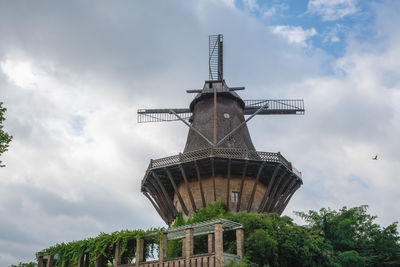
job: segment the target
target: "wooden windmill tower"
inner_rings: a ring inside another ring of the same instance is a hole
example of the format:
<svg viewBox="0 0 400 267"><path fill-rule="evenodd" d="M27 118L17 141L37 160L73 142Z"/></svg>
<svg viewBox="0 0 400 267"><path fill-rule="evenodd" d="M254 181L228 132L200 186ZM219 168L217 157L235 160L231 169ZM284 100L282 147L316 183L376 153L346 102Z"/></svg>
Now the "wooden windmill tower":
<svg viewBox="0 0 400 267"><path fill-rule="evenodd" d="M159 159L151 160L142 182L141 191L151 202L164 221L168 224L172 222L178 214L182 212L186 216L211 202L221 199L227 209L234 212L243 211L260 213L265 212L274 212L281 214L295 192L302 184L301 174L279 153L256 151L249 134L247 123L256 115L285 114L304 114L304 100L243 100L235 91L244 90L244 87L228 87L223 77L223 36L219 34L209 36L209 80L205 81L203 88L198 90L187 90L187 92L197 94L188 108L144 109L138 110L138 123L182 120L189 128L189 132L183 153Z"/></svg>

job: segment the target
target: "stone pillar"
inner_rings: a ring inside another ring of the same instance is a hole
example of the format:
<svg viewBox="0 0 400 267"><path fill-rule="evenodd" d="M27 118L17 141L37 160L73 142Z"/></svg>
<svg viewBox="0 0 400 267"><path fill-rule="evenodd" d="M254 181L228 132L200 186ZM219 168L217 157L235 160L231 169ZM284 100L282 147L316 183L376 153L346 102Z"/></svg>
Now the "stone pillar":
<svg viewBox="0 0 400 267"><path fill-rule="evenodd" d="M39 256L38 259L38 267L44 267L44 265L43 256Z"/></svg>
<svg viewBox="0 0 400 267"><path fill-rule="evenodd" d="M210 254L214 252L214 235L213 233L209 233L208 236L208 253L210 253Z"/></svg>
<svg viewBox="0 0 400 267"><path fill-rule="evenodd" d="M216 262L215 263L216 267L220 267L224 266L223 246L223 232L222 223L219 222L214 225L215 246L214 244L215 254L215 258Z"/></svg>
<svg viewBox="0 0 400 267"><path fill-rule="evenodd" d="M138 267L141 262L143 262L144 258L144 240L142 237L141 239L137 239L136 250L136 259L135 266Z"/></svg>
<svg viewBox="0 0 400 267"><path fill-rule="evenodd" d="M48 258L46 267L53 267L54 260L54 256L53 255L49 255Z"/></svg>
<svg viewBox="0 0 400 267"><path fill-rule="evenodd" d="M182 257L185 257L185 248L186 240L184 237L182 240Z"/></svg>
<svg viewBox="0 0 400 267"><path fill-rule="evenodd" d="M194 251L192 250L194 249L193 244L193 236L194 232L193 228L188 228L190 229L186 229L186 233L184 241L185 241L184 251L185 253L183 256L185 257L187 262L189 262L190 257L192 256Z"/></svg>
<svg viewBox="0 0 400 267"><path fill-rule="evenodd" d="M114 265L115 267L119 265L120 264L121 264L120 252L121 248L120 244L116 244L115 247L114 261Z"/></svg>
<svg viewBox="0 0 400 267"><path fill-rule="evenodd" d="M237 229L236 232L236 238L237 254L241 260L244 256L244 230L242 229Z"/></svg>
<svg viewBox="0 0 400 267"><path fill-rule="evenodd" d="M159 248L159 261L162 267L162 264L166 258L167 256L167 239L168 235L165 233L163 233L163 234L160 241Z"/></svg>

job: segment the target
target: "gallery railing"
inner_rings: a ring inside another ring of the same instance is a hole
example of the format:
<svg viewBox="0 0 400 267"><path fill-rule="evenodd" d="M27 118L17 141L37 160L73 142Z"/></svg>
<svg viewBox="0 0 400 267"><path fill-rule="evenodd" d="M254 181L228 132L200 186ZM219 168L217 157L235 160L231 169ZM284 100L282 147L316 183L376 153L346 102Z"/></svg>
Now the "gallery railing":
<svg viewBox="0 0 400 267"><path fill-rule="evenodd" d="M301 173L297 169L293 167L291 163L284 158L280 153L269 152L253 151L243 149L229 148L211 148L213 147L184 153L182 153L175 155L158 159L153 159L150 163L149 169L160 168L166 167L192 161L197 160L205 159L210 157L219 158L226 158L244 160L266 161L267 162L280 163L290 170L299 177L302 177Z"/></svg>

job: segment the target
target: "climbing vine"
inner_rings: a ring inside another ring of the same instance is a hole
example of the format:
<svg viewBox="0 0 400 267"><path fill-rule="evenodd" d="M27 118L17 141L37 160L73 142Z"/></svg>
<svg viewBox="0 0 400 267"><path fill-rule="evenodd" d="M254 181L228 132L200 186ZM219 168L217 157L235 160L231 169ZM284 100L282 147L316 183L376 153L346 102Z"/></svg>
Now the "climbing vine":
<svg viewBox="0 0 400 267"><path fill-rule="evenodd" d="M36 256L47 255L57 256L57 260L54 262L54 266L61 266L63 261L67 267L72 264L77 264L82 255L87 254L90 260L89 264L93 266L95 261L102 255L107 262L113 262L115 255L114 249L118 245L120 250L118 261L122 259L125 262L130 262L135 258L135 254L137 241L146 236L144 254L145 257L153 255L156 248L156 244L158 244L162 235L165 230L164 228L152 228L148 230L127 230L117 231L110 234L102 233L96 237L67 243L56 244L37 253Z"/></svg>

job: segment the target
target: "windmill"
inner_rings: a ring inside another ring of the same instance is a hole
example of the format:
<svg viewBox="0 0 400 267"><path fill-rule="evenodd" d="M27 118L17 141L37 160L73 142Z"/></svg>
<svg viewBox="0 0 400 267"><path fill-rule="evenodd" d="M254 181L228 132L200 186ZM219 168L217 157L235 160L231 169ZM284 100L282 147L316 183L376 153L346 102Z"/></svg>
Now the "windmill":
<svg viewBox="0 0 400 267"><path fill-rule="evenodd" d="M209 35L209 80L205 81L203 89L187 90L187 93L193 93L197 94L187 108L138 109L138 123L174 121L181 121L189 127L189 131L184 151L178 155L152 160L142 181L142 192L149 199L166 223L172 222L180 212L186 216L211 202L221 199L224 205L231 211L266 212L273 212L282 213L294 193L302 184L301 174L279 153L256 151L249 134L247 123L257 115L301 115L305 113L303 100L297 99L275 100L243 100L235 91L244 90L244 87L228 87L223 77L223 34Z"/></svg>

